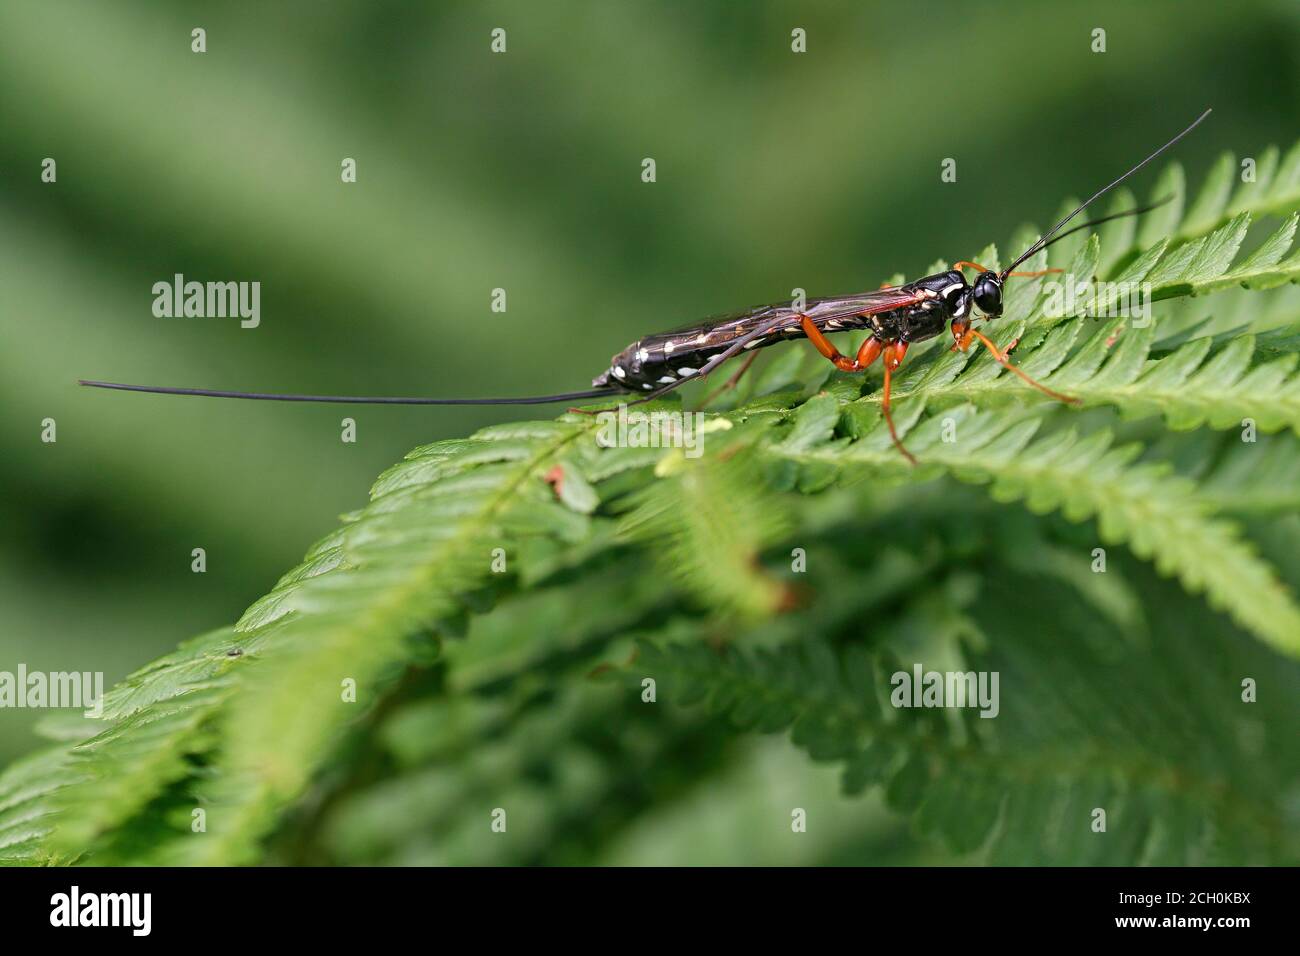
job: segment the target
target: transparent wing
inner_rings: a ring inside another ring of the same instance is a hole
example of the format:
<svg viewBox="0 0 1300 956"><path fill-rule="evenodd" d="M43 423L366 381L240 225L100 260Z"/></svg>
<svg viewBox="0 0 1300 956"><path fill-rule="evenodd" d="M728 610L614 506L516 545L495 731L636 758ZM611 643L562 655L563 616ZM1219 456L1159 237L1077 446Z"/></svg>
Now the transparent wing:
<svg viewBox="0 0 1300 956"><path fill-rule="evenodd" d="M711 346L725 346L724 350L710 358L690 380L702 379L719 366L742 352L747 344L757 339L800 328L799 313L788 305L762 307L718 317L673 333L665 333L642 340L644 344L653 338L672 336L684 338L693 333L699 336L706 336ZM896 287L865 294L809 300L802 314L808 315L819 328L834 319L869 315L892 310L920 301L921 297ZM652 400L684 384L688 379L681 378L646 395L633 404Z"/></svg>
<svg viewBox="0 0 1300 956"><path fill-rule="evenodd" d="M705 333L713 342L724 343L748 334L761 327L764 335L798 328L800 314L789 302L755 307L735 312L716 315L670 331L657 334L651 338L657 339L662 336L684 338ZM806 315L820 328L832 320L860 316L866 316L899 308L918 302L920 296L897 287L858 294L811 299L805 304L802 314Z"/></svg>

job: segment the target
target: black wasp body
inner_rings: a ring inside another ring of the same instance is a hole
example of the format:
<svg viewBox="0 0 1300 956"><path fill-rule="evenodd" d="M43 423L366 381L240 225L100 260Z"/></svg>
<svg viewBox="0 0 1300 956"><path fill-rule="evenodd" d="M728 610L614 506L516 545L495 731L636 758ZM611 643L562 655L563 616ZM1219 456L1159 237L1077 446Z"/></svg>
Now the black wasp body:
<svg viewBox="0 0 1300 956"><path fill-rule="evenodd" d="M740 351L748 351L807 336L806 321L823 334L868 329L879 345L919 342L940 334L953 322L961 332L975 301L990 318L1002 312L1002 282L995 273L985 271L972 286L960 270L952 269L905 284L859 295L811 299L799 310L792 304L762 306L707 320L679 330L645 336L611 358L611 366L593 381L593 387L644 393L658 391L705 373L713 362L740 343Z"/></svg>

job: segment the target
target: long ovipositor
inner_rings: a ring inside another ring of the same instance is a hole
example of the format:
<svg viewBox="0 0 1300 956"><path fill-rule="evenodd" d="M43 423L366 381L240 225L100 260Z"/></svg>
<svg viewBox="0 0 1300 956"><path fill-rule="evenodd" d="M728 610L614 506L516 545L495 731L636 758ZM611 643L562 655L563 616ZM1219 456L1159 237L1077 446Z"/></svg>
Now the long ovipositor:
<svg viewBox="0 0 1300 956"><path fill-rule="evenodd" d="M1065 226L1092 203L1143 168L1199 125L1212 111L1208 109L1191 124L1128 171L1089 197L1000 272L963 259L948 270L901 285L853 295L813 299L799 306L794 303L761 306L709 319L680 330L645 336L612 357L610 367L594 378L591 389L538 396L495 398L449 398L309 395L141 385L81 380L80 385L113 390L267 401L404 405L527 405L571 402L633 394L639 402L661 396L687 382L703 378L733 357L790 340L807 337L822 355L843 371L860 372L883 356L884 382L881 406L893 440L904 456L915 463L898 438L890 411L891 375L903 361L909 345L951 330L955 348L966 350L973 339L979 340L1001 364L1033 386L1059 400L1075 401L1039 384L1010 362L1005 352L972 326L974 306L986 320L1002 315L1005 281L1010 277L1042 274L1015 272L1016 268L1041 250L1075 232L1117 218L1140 214L1168 200L1118 213L1061 232ZM826 337L831 333L867 329L871 333L852 358L842 355ZM974 282L968 283L964 271L967 267L978 271ZM750 365L752 355L732 382Z"/></svg>

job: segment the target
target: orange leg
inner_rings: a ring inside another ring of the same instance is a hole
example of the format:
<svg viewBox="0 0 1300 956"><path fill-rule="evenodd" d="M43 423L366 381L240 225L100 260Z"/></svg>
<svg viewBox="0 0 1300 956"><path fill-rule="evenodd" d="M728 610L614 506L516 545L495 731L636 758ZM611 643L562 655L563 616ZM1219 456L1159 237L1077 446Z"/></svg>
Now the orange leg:
<svg viewBox="0 0 1300 956"><path fill-rule="evenodd" d="M897 341L884 346L884 380L881 406L893 443L902 455L913 465L917 465L917 460L903 445L897 434L891 411L891 394L892 374L901 364L908 349L908 343Z"/></svg>
<svg viewBox="0 0 1300 956"><path fill-rule="evenodd" d="M864 370L881 354L883 344L873 336L865 340L854 359L847 358L828 340L823 332L806 316L801 316L801 326L806 336L818 351L839 369L846 372L856 372Z"/></svg>
<svg viewBox="0 0 1300 956"><path fill-rule="evenodd" d="M949 351L966 351L975 334L970 328L970 321L957 320L952 323L950 330L955 341ZM1004 356L1009 356L1018 344L1019 338L1012 340L1003 351Z"/></svg>
<svg viewBox="0 0 1300 956"><path fill-rule="evenodd" d="M1011 277L1034 277L1052 273L1060 273L1065 270L1058 268L1050 268L1042 270L1030 272L1021 272L1019 271L1007 273Z"/></svg>
<svg viewBox="0 0 1300 956"><path fill-rule="evenodd" d="M971 329L971 324L969 320L955 320L951 323L950 330L955 342L949 351L966 351L973 336Z"/></svg>
<svg viewBox="0 0 1300 956"><path fill-rule="evenodd" d="M895 341L887 344L872 336L865 340L853 360L843 356L807 316L801 318L802 330L818 351L839 369L848 372L863 371L883 354L884 358L884 383L882 401L882 409L892 440L898 449L911 464L917 464L915 457L902 445L893 422L891 408L891 394L892 374L902 362L908 348L908 343Z"/></svg>
<svg viewBox="0 0 1300 956"><path fill-rule="evenodd" d="M1038 382L1022 370L1011 363L1005 352L999 350L993 342L973 327L963 332L957 343L957 347L965 351L972 337L976 338L986 347L995 360L1033 387L1058 400L1071 404L1082 404L1079 399L1057 392ZM958 332L954 326L954 336Z"/></svg>
<svg viewBox="0 0 1300 956"><path fill-rule="evenodd" d="M862 371L869 367L881 354L885 344L872 335L862 343L855 357L854 363L856 367L854 371Z"/></svg>
<svg viewBox="0 0 1300 956"><path fill-rule="evenodd" d="M1031 272L1011 272L1006 275L1013 277L1034 277L1050 273L1058 273L1064 270L1057 268L1052 268L1039 271ZM988 272L993 271L982 265L971 261L962 260L954 263L953 268L959 270L965 267L969 267L981 272Z"/></svg>

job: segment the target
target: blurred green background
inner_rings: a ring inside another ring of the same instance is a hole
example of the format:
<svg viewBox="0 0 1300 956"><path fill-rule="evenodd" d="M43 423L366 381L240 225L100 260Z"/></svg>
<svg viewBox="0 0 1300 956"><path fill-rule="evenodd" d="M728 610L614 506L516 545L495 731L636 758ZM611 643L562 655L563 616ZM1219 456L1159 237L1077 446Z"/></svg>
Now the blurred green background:
<svg viewBox="0 0 1300 956"><path fill-rule="evenodd" d="M937 258L965 258L1025 220L1042 224L1066 196L1090 192L1211 105L1214 118L1178 150L1194 184L1221 150L1256 156L1268 143L1290 146L1300 125L1300 3L935 3L365 2L230 4L5 0L0 6L0 510L0 669L103 670L110 684L188 636L232 621L346 511L363 503L371 478L414 445L545 410L351 408L204 401L79 390L77 377L224 388L378 394L489 395L580 389L637 335L806 289L813 295L871 288L896 271L913 274ZM262 326L244 331L234 319L156 319L151 285L180 271L189 279L261 281ZM834 778L764 741L730 786L801 772ZM31 711L0 711L0 763L37 746ZM490 53L489 32L507 29L508 53ZM357 159L358 183L340 183L342 158ZM339 441L343 416L357 419L358 442ZM208 573L190 572L192 548L207 549ZM808 53L791 53L790 30L807 30ZM207 53L190 52L191 28L207 30ZM39 181L43 158L57 160L58 183ZM494 287L508 290L506 314L489 310ZM640 182L642 158L656 159L658 182ZM57 420L57 444L40 442L43 418ZM940 182L940 162L957 159L957 183ZM1107 30L1107 52L1092 53L1092 29Z"/></svg>

